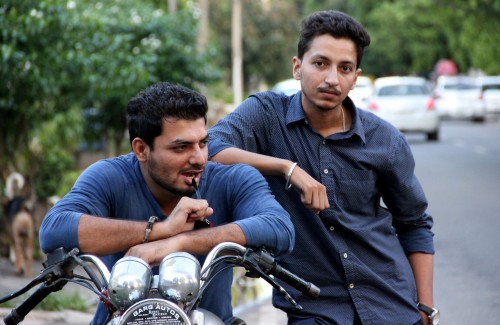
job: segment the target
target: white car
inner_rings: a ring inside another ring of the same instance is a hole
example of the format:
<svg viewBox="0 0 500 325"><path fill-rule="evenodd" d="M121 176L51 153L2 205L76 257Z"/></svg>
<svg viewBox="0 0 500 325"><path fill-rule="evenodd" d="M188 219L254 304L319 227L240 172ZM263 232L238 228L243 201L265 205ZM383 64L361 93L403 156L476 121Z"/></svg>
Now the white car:
<svg viewBox="0 0 500 325"><path fill-rule="evenodd" d="M356 84L354 89L350 91L348 95L353 101L356 106L362 109L366 109L368 104L368 100L372 93L373 89L373 83L371 79L367 77L363 76L359 76L357 79Z"/></svg>
<svg viewBox="0 0 500 325"><path fill-rule="evenodd" d="M278 93L282 93L286 95L292 95L296 93L301 90L301 85L300 80L291 79L287 79L277 83L271 90Z"/></svg>
<svg viewBox="0 0 500 325"><path fill-rule="evenodd" d="M373 93L368 102L368 110L379 116L392 124L402 132L410 132L425 133L429 141L435 141L439 139L439 132L440 124L439 117L435 109L434 100L426 79L419 77L382 77L375 80Z"/></svg>
<svg viewBox="0 0 500 325"><path fill-rule="evenodd" d="M485 76L480 78L481 94L481 99L482 99L487 113L500 113L500 76Z"/></svg>
<svg viewBox="0 0 500 325"><path fill-rule="evenodd" d="M486 116L486 112L483 101L481 97L481 87L478 79L466 76L440 76L437 80L434 92L437 112L441 117L460 118L469 119L476 122L483 122Z"/></svg>

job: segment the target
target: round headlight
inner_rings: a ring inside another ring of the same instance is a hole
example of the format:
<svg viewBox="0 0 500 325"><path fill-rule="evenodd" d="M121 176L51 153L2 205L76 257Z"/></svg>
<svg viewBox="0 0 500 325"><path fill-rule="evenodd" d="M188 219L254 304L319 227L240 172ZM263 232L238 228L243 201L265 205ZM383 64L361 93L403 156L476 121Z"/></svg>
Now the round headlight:
<svg viewBox="0 0 500 325"><path fill-rule="evenodd" d="M116 262L112 269L108 286L109 296L112 301L115 305L123 310L131 306L135 303L148 297L149 292L153 275L150 266L143 260L139 258L130 256L126 256Z"/></svg>
<svg viewBox="0 0 500 325"><path fill-rule="evenodd" d="M183 303L191 301L198 293L200 286L200 264L194 256L188 253L182 252L178 252L167 255L160 264L158 290L163 297L170 300Z"/></svg>

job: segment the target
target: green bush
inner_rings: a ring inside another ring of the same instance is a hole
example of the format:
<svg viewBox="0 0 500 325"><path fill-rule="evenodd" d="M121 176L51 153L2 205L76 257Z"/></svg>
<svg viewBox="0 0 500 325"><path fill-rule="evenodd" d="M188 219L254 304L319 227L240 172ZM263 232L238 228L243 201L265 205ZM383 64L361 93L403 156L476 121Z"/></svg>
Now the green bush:
<svg viewBox="0 0 500 325"><path fill-rule="evenodd" d="M42 301L35 309L40 310L51 311L74 310L83 312L87 312L91 307L89 304L88 300L77 292L70 293L62 291L51 294ZM22 297L12 300L2 304L0 304L0 308L13 308L17 306L20 302L27 298L27 294Z"/></svg>

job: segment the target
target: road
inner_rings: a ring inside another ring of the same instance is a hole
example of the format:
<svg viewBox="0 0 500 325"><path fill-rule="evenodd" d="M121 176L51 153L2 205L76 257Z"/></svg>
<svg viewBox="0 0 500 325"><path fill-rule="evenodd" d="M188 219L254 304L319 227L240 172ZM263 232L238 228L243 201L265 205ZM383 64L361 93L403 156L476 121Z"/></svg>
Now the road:
<svg viewBox="0 0 500 325"><path fill-rule="evenodd" d="M436 252L435 261L435 303L441 310L441 325L468 325L472 324L491 325L500 324L500 246L497 241L500 230L500 120L489 120L483 124L454 121L443 122L440 142L427 142L424 137L417 135L408 136L416 161L416 172L426 192L429 202L429 211L434 216L435 224L434 228ZM282 312L273 310L268 299L238 310L238 314L251 325L286 324L285 318ZM4 266L1 270L0 293L5 293L5 289L13 290L21 287L22 280L14 278ZM75 325L76 315L60 314L56 317L72 320ZM42 324L34 320L25 324ZM57 323L53 320L43 324Z"/></svg>
<svg viewBox="0 0 500 325"><path fill-rule="evenodd" d="M429 143L416 138L409 137L417 166L416 172L426 192L429 202L429 210L434 217L434 225L436 253L435 258L435 303L441 310L442 324L478 324L487 325L500 324L500 247L499 243L500 223L500 126L499 120L490 120L482 125L468 122L448 121L443 124L441 141L437 143Z"/></svg>

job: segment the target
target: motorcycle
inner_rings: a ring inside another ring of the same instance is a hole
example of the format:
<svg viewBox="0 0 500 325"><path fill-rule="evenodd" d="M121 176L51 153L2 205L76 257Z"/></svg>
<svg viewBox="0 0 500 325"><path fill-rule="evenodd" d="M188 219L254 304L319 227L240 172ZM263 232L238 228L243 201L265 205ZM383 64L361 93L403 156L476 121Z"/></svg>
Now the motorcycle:
<svg viewBox="0 0 500 325"><path fill-rule="evenodd" d="M243 267L246 271L245 275L254 278L262 278L277 290L298 311L303 309L275 279L279 279L297 289L309 297L314 298L319 297L320 291L318 287L292 273L279 265L271 254L264 249L255 251L235 243L224 242L214 247L207 256L202 268L194 256L185 252L178 252L167 255L159 265L159 273L154 276L150 266L138 257L126 256L117 261L110 272L101 260L96 256L85 254L80 255L77 248L70 251L60 248L48 254L41 273L23 288L1 299L0 303L16 298L38 285L38 288L19 305L11 310L4 320L6 325L20 324L27 314L51 293L61 290L68 282L76 283L94 292L109 311L110 316L106 325L148 325L152 324L173 325L215 325L224 324L221 319L209 311L198 306L202 299L203 293L212 279L220 273L221 268L232 267ZM81 267L88 277L73 273L77 267Z"/></svg>

